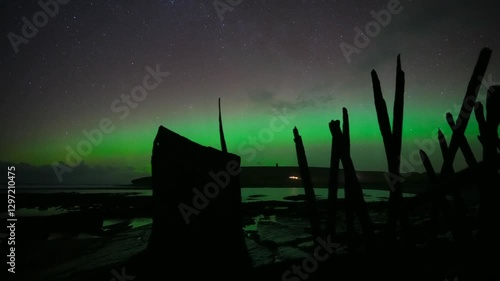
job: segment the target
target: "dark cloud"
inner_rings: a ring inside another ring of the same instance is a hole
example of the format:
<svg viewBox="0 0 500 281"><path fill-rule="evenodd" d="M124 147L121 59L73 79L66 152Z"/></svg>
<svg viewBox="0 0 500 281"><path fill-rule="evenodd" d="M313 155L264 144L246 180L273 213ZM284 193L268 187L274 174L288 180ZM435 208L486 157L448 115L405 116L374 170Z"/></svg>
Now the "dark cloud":
<svg viewBox="0 0 500 281"><path fill-rule="evenodd" d="M274 102L274 100L275 94L269 91L265 90L259 90L248 94L248 96L251 102L252 102L259 105L262 104L268 104Z"/></svg>
<svg viewBox="0 0 500 281"><path fill-rule="evenodd" d="M270 106L276 108L281 108L285 107L290 110L317 109L331 108L332 103L335 99L335 96L332 85L318 85L302 91L294 98L285 100L285 99L279 97L277 93L267 90L262 90L254 91L248 94L249 99L255 108L261 108L259 107L267 108Z"/></svg>

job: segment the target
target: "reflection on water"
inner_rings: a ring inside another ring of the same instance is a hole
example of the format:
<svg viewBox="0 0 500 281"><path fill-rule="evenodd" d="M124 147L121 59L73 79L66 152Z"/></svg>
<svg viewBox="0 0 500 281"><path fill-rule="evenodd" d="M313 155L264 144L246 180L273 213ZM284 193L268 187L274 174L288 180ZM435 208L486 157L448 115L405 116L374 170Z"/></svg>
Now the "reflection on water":
<svg viewBox="0 0 500 281"><path fill-rule="evenodd" d="M302 200L304 193L304 188L293 187L295 188L241 188L242 198L242 202L246 203L266 201L298 201ZM128 196L152 196L152 190L142 189L80 189L76 188L66 189L48 188L50 189L25 189L21 192L33 194L40 193L46 194L55 193L95 194L124 194ZM55 206L48 208L21 208L17 210L17 216L31 217L32 216L45 216L62 214L80 210L79 206L74 206L71 208L64 208L61 206ZM389 192L385 190L367 189L363 190L365 202L375 202L388 200ZM328 189L324 188L315 188L315 192L317 200L327 199L328 195ZM344 198L344 189L338 189L338 199ZM0 213L0 218L7 217L7 212ZM405 197L411 197L415 194L405 194Z"/></svg>
<svg viewBox="0 0 500 281"><path fill-rule="evenodd" d="M302 198L298 196L305 195L303 188L242 188L242 201L245 202L268 201L298 201L294 198ZM366 202L375 202L388 200L389 196L389 191L384 190L367 189L363 190L364 196ZM316 199L327 199L328 195L328 189L324 188L315 188ZM344 189L338 189L338 198L341 199L345 198ZM416 196L413 194L404 194L405 197L411 197Z"/></svg>
<svg viewBox="0 0 500 281"><path fill-rule="evenodd" d="M244 228L245 231L257 231L260 222L268 222L275 223L277 222L276 217L276 215L264 216L266 215L259 215L256 217L254 217L254 223L252 224L246 225Z"/></svg>
<svg viewBox="0 0 500 281"><path fill-rule="evenodd" d="M56 206L58 207L53 207L41 209L37 208L21 208L16 211L17 216L30 217L44 216L51 215L56 215L68 213L75 210L71 210L63 208L60 206ZM2 213L0 216L1 218L5 214L6 216L6 213Z"/></svg>
<svg viewBox="0 0 500 281"><path fill-rule="evenodd" d="M132 228L136 228L151 224L152 222L152 218L134 218L132 219L105 219L103 222L103 226L102 226L104 231L113 229L114 228L121 226L129 226Z"/></svg>

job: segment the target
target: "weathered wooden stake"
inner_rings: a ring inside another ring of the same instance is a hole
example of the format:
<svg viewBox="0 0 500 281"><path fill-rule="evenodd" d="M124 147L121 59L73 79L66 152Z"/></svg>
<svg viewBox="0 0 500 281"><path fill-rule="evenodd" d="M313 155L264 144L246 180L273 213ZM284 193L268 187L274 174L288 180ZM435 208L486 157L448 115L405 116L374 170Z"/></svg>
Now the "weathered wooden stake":
<svg viewBox="0 0 500 281"><path fill-rule="evenodd" d="M336 232L336 219L337 211L338 189L338 179L340 159L340 140L341 136L339 135L337 130L333 130L333 127L336 126L340 127L338 119L337 121L332 121L329 124L330 131L332 135L331 153L330 164L329 184L328 189L328 207L327 228L328 234L334 236ZM338 124L332 124L335 122Z"/></svg>
<svg viewBox="0 0 500 281"><path fill-rule="evenodd" d="M223 127L221 112L220 97L218 100L219 122L219 132L221 145L221 149L222 151L228 153L224 134Z"/></svg>
<svg viewBox="0 0 500 281"><path fill-rule="evenodd" d="M308 214L310 220L314 241L316 241L316 238L320 236L320 232L321 232L318 214L316 207L316 203L315 194L311 178L307 160L305 151L301 136L299 134L298 129L294 126L293 132L296 151L300 173L301 179L304 186L305 196L306 210Z"/></svg>

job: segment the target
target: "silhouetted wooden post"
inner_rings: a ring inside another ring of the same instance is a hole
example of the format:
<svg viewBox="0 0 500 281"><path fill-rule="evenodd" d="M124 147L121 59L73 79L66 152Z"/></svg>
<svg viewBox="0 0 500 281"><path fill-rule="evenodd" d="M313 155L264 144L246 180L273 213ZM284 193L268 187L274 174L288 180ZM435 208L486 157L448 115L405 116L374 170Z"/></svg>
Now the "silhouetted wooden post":
<svg viewBox="0 0 500 281"><path fill-rule="evenodd" d="M431 240L437 239L437 231L439 223L439 216L440 212L443 212L445 216L445 220L448 226L452 231L454 237L457 237L456 226L455 228L454 221L455 221L450 212L450 208L449 203L445 196L446 193L443 186L440 185L438 176L437 176L430 160L426 153L422 150L420 150L420 156L422 160L424 166L432 189L430 193L432 202L431 213L432 229L431 236ZM442 145L442 150L447 147L446 142L443 138L444 145Z"/></svg>
<svg viewBox="0 0 500 281"><path fill-rule="evenodd" d="M465 208L464 204L459 195L456 195L454 200L455 200L456 217L454 217L450 214L451 210L450 206L446 197L446 186L437 186L439 192L435 195L440 198L435 198L436 202L440 205L444 212L452 231L452 233L456 238L461 237L466 233L461 228L461 220L465 213ZM438 138L443 159L450 157L449 152L448 146L444 135L440 129L438 129ZM453 190L455 192L459 192L459 189L455 187ZM452 167L451 171L454 173L454 169ZM466 141L465 136L463 141L467 142ZM429 159L426 160L430 163ZM450 124L450 121L447 122Z"/></svg>
<svg viewBox="0 0 500 281"><path fill-rule="evenodd" d="M219 265L224 259L224 265L234 269L246 271L251 261L247 251L242 223L241 202L240 168L241 156L222 152L214 148L200 145L160 125L153 143L153 149L151 159L153 203L154 210L152 228L148 246L152 256L163 266L173 269L185 266L187 261L194 270L182 273L186 280L198 280L203 277L226 276L228 271Z"/></svg>
<svg viewBox="0 0 500 281"><path fill-rule="evenodd" d="M466 138L465 138L461 141L460 148L469 167L473 167L473 166L477 165L477 160L476 160L469 144ZM455 130L456 125L453 117L451 113L449 111L446 115L446 119L449 125L452 130Z"/></svg>
<svg viewBox="0 0 500 281"><path fill-rule="evenodd" d="M460 148L468 166L470 167L474 167L477 165L477 161L474 156L466 137L464 135L463 138L460 142ZM456 193L455 196L455 200L456 200L455 204L458 217L458 223L460 224L460 222L466 213L466 207L461 197L458 193L462 186L456 186L452 191ZM446 115L447 122L452 130L453 131L457 128L452 114L448 112ZM450 157L449 153L449 149L445 145L445 152L446 157ZM460 230L460 233L465 234L465 231ZM454 171L452 167L451 172L454 175ZM445 159L444 154L443 155L443 159ZM460 225L457 225L458 228ZM460 183L457 184L460 185Z"/></svg>
<svg viewBox="0 0 500 281"><path fill-rule="evenodd" d="M463 144L466 139L464 134L473 109L475 104L477 110L482 111L482 107L477 106L475 101L483 78L491 56L491 51L488 47L481 50L481 51L470 79L466 93L463 100L459 116L457 118L456 122L452 123L449 116L446 117L449 124L453 125L452 137L448 146L441 144L441 149L444 157L439 178L439 185L445 185L440 188L445 191L438 195L442 196L440 202L446 201L445 195L447 191L451 190L453 195L458 216L458 220L450 217L449 222L453 225L452 230L455 239L462 240L464 232L460 229L463 215L465 208L459 192L459 188L450 185L457 184L451 180L454 173L453 168L453 163L458 150ZM477 120L481 125L481 116ZM476 116L481 115L476 112Z"/></svg>
<svg viewBox="0 0 500 281"><path fill-rule="evenodd" d="M346 218L346 228L348 240L348 252L354 252L355 248L355 229L354 225L355 213L355 205L351 190L352 188L351 180L348 177L345 166L344 167L344 202ZM332 120L329 124L329 128L333 138L335 138L335 141L338 145L339 156L342 160L343 154L345 154L344 139L342 132L340 128L340 120Z"/></svg>
<svg viewBox="0 0 500 281"><path fill-rule="evenodd" d="M353 163L350 154L350 134L348 112L346 108L343 108L343 133L340 129L340 121L334 121L330 122L330 129L332 136L338 139L340 155L339 154L344 169L345 185L344 187L346 207L347 229L349 237L349 246L351 252L353 249L354 225L354 211L356 213L360 222L363 233L365 236L369 247L374 246L374 234L372 224L364 198L361 186L357 177Z"/></svg>
<svg viewBox="0 0 500 281"><path fill-rule="evenodd" d="M315 195L308 165L304 147L301 137L296 127L294 127L293 131L296 150L301 179L304 186L305 196L306 209L310 220L314 242L320 234L320 226L318 214L316 207L315 200Z"/></svg>
<svg viewBox="0 0 500 281"><path fill-rule="evenodd" d="M400 170L400 162L404 105L404 95L405 75L401 67L400 54L397 58L396 87L393 114L393 124L391 133L391 128L386 104L382 92L379 79L375 70L371 71L374 95L374 99L379 126L382 135L388 166L389 174L387 178L390 189L388 230L390 239L395 241L397 230L397 221L400 221L404 237L407 243L411 232L407 212L402 193Z"/></svg>
<svg viewBox="0 0 500 281"><path fill-rule="evenodd" d="M475 116L478 123L480 134L478 137L478 139L483 146L484 144L482 137L485 133L483 132L486 127L486 121L485 119L483 106L480 102L476 102L475 109ZM496 143L497 149L500 150L500 139L498 139Z"/></svg>
<svg viewBox="0 0 500 281"><path fill-rule="evenodd" d="M219 122L219 131L221 146L221 150L226 153L228 152L227 149L223 128L221 112L220 97L218 100Z"/></svg>
<svg viewBox="0 0 500 281"><path fill-rule="evenodd" d="M428 176L431 186L433 186L432 195L432 206L431 219L433 223L433 226L437 226L439 217L439 211L443 211L446 222L452 233L455 239L460 239L464 238L465 231L461 224L461 220L465 212L463 201L460 198L460 196L455 196L455 205L456 217L451 212L451 208L447 198L446 200L446 194L449 189L448 185L457 183L456 181L450 182L449 179L445 179L441 177L438 178L426 153L421 150L420 155ZM449 158L449 150L446 139L442 131L438 128L438 140L443 160ZM460 188L453 188L451 191L458 192ZM437 233L434 232L433 239ZM451 171L454 173L453 168Z"/></svg>
<svg viewBox="0 0 500 281"><path fill-rule="evenodd" d="M404 102L405 80L405 74L402 69L400 55L398 55L397 58L396 83L395 96L393 108L393 119L392 136L394 148L394 155L395 167L399 173L400 162L400 158L402 146L402 139L404 108Z"/></svg>
<svg viewBox="0 0 500 281"><path fill-rule="evenodd" d="M445 137L441 130L442 129L438 129L438 141L440 145L441 155L442 153L442 158L444 159L450 156L449 155L449 154L447 142Z"/></svg>
<svg viewBox="0 0 500 281"><path fill-rule="evenodd" d="M476 119L477 120L480 136L479 134L478 138L482 145L484 145L483 138L483 137L485 134L484 129L485 131L486 125L486 120L484 114L484 110L483 106L481 102L476 102L474 110Z"/></svg>
<svg viewBox="0 0 500 281"><path fill-rule="evenodd" d="M426 151L420 150L419 152L425 169L430 183L432 184L436 184L438 180L438 178L432 165L429 158L425 152Z"/></svg>
<svg viewBox="0 0 500 281"><path fill-rule="evenodd" d="M498 198L500 198L500 175L498 171L500 170L500 155L498 151L497 145L500 140L498 134L498 128L500 124L500 86L493 86L488 89L488 94L486 104L486 120L482 117L478 118L483 146L483 151L484 171L482 171L480 186L480 205L479 232L481 249L482 263L483 269L487 275L495 270L495 263L487 258L490 254L497 253L500 249L500 244L498 240L499 234L497 225L498 217ZM476 117L483 113L480 104L476 108Z"/></svg>
<svg viewBox="0 0 500 281"><path fill-rule="evenodd" d="M366 237L369 246L374 246L374 236L373 227L366 204L361 186L358 179L350 153L350 133L349 118L347 109L343 108L343 127L341 135L342 142L341 159L344 170L345 180L346 184L345 189L346 193L349 193L354 204L355 210L360 221L361 227L363 232Z"/></svg>
<svg viewBox="0 0 500 281"><path fill-rule="evenodd" d="M338 178L340 159L340 140L341 136L338 135L338 131L333 129L334 125L335 126L341 127L338 120L336 121L331 121L329 124L330 131L332 135L331 154L330 164L328 194L328 207L327 228L328 234L334 236L336 232L336 219L337 211L338 189ZM333 124L336 122L336 125Z"/></svg>
<svg viewBox="0 0 500 281"><path fill-rule="evenodd" d="M439 215L440 204L439 199L443 196L438 196L435 194L439 192L438 187L439 189L438 182L438 178L433 167L431 162L426 153L422 150L420 150L419 153L426 171L426 173L432 189L431 192L434 195L432 196L431 215L432 228L431 235L431 240L435 240L437 236L438 223Z"/></svg>
<svg viewBox="0 0 500 281"><path fill-rule="evenodd" d="M492 52L488 47L481 50L481 51L469 82L467 90L463 100L460 112L455 123L455 128L452 135L449 146L449 157L444 160L441 171L441 176L448 177L452 174L453 164L458 149L465 138L464 134L472 112L482 80L485 74Z"/></svg>
<svg viewBox="0 0 500 281"><path fill-rule="evenodd" d="M481 51L469 82L467 90L463 100L459 116L457 118L448 149L447 158L444 159L440 177L446 182L449 182L453 174L453 164L457 151L462 145L465 139L465 132L473 109L477 98L478 93L490 59L492 51L488 48L481 49ZM457 187L453 187L452 192L459 217L459 224L462 218L465 208L464 204Z"/></svg>

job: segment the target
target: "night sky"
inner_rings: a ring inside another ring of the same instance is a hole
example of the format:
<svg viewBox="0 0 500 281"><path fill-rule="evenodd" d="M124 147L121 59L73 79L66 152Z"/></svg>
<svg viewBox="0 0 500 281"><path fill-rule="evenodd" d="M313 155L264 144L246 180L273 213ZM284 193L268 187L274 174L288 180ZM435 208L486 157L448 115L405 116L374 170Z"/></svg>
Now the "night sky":
<svg viewBox="0 0 500 281"><path fill-rule="evenodd" d="M480 50L487 46L494 51L484 82L485 86L500 82L500 31L498 19L498 1L386 1L300 1L200 0L138 1L66 1L55 15L37 19L41 24L34 36L31 28L25 30L31 38L23 37L24 16L32 24L34 14L43 10L36 1L2 1L2 39L0 114L0 162L19 163L28 171L45 170L47 175L41 181L53 182L58 180L53 168L58 163L75 169L62 175L62 180L80 178L83 182L102 183L106 182L127 183L133 178L149 174L152 145L158 126L162 125L203 145L220 148L218 132L217 99L221 97L224 126L228 150L241 156L243 166L297 166L292 130L296 125L302 135L310 166L329 166L331 137L328 127L329 120L341 118L342 106L350 112L352 159L357 170L386 170L386 160L374 106L370 70L377 70L391 117L394 93L396 57L400 53L406 77L405 108L402 157L407 164L403 171L423 171L417 151L424 145L435 167L439 168L442 162L436 136L437 128L441 128L449 140L452 133L443 116L449 111L456 117ZM477 159L481 158L477 124L473 115L466 133ZM89 152L84 132L101 131L102 139L95 135ZM357 26L370 41L360 45L354 41ZM373 25L374 14L392 15L389 21ZM77 151L79 146L87 152L75 161L67 151ZM346 59L341 46L358 48ZM455 166L458 170L466 165L460 152ZM479 100L484 100L487 87L480 89ZM364 31L367 24L380 30ZM156 71L156 77L145 76Z"/></svg>

